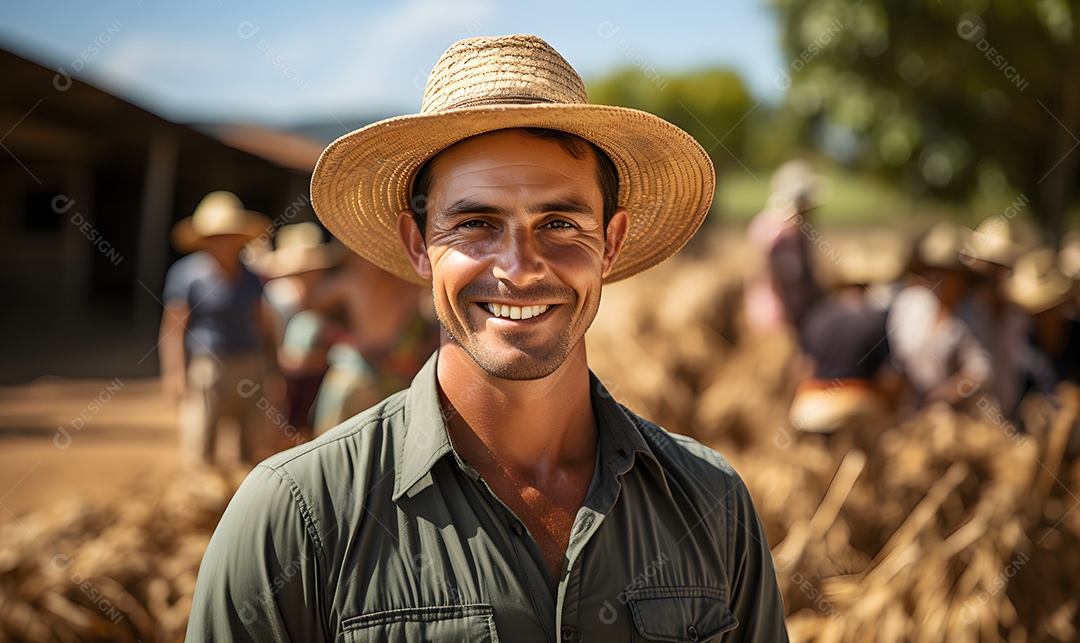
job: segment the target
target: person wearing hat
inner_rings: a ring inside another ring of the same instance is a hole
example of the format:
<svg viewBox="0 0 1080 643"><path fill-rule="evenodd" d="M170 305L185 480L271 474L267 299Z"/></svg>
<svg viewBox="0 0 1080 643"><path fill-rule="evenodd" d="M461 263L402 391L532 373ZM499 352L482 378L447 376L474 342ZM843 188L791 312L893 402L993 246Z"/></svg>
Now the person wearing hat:
<svg viewBox="0 0 1080 643"><path fill-rule="evenodd" d="M1026 253L1017 259L1012 273L1004 283L1004 292L1010 301L1032 315L1033 325L1031 336L1034 341L1033 349L1050 364L1048 370L1053 373L1051 385L1040 387L1051 391L1060 380L1080 384L1080 302L1077 297L1078 289L1075 279L1067 276L1059 269L1055 251L1048 247L1041 247ZM1029 357L1026 362L1030 364L1033 360Z"/></svg>
<svg viewBox="0 0 1080 643"><path fill-rule="evenodd" d="M264 215L246 210L234 194L218 190L205 196L192 215L175 224L171 236L175 248L191 253L177 261L167 272L163 293L164 311L160 330L159 353L163 383L168 395L180 403L179 419L182 451L190 464L213 464L219 423L229 417L240 426L240 459L251 464L263 456L262 431L265 427L257 396L245 395L245 383L260 383L264 372L268 336L261 310L262 287L258 278L246 269L240 258L244 246L267 229L271 222Z"/></svg>
<svg viewBox="0 0 1080 643"><path fill-rule="evenodd" d="M1057 409L1055 423L1065 421L1072 414L1071 428L1064 443L1065 456L1072 461L1080 456L1080 423L1075 412L1080 405L1080 300L1077 295L1079 289L1076 278L1068 275L1062 268L1068 268L1068 257L1063 262L1060 253L1049 247L1041 247L1023 254L1015 262L1013 272L1004 284L1004 291L1009 299L1032 315L1033 329L1029 342L1024 342L1023 351L1033 389L1039 393ZM1069 246L1062 244L1062 251Z"/></svg>
<svg viewBox="0 0 1080 643"><path fill-rule="evenodd" d="M969 277L960 255L966 238L962 229L950 222L940 222L929 229L916 244L909 282L892 303L888 318L889 339L894 362L908 384L912 407L917 408L939 401L958 407L965 405L967 400L987 382L990 376L989 354L965 323L956 316L955 309L967 287Z"/></svg>
<svg viewBox="0 0 1080 643"><path fill-rule="evenodd" d="M328 356L329 367L314 403L313 425L315 435L321 434L408 385L439 345L439 332L430 303L430 290L385 271L357 254L349 253L342 266L320 285L313 304L318 310L333 321Z"/></svg>
<svg viewBox="0 0 1080 643"><path fill-rule="evenodd" d="M764 265L747 276L746 311L752 330L767 331L776 328L785 322L800 333L806 312L825 294L814 274L811 239L817 239L819 233L808 219L820 199L820 179L808 162L796 158L783 164L773 173L769 203L751 222L746 231L751 245L758 249L764 259Z"/></svg>
<svg viewBox="0 0 1080 643"><path fill-rule="evenodd" d="M689 240L711 207L715 176L706 151L685 132L653 115L625 108L588 104L581 78L551 46L533 35L466 39L451 46L431 72L420 114L384 120L337 139L323 154L312 178L312 205L331 232L364 258L407 280L429 286L444 333L440 347L408 388L310 442L258 465L231 501L202 559L187 640L616 641L642 640L787 641L784 614L768 543L746 487L722 456L686 437L671 434L620 406L588 366L583 336L598 308L602 285L630 277L669 258Z"/></svg>
<svg viewBox="0 0 1080 643"><path fill-rule="evenodd" d="M311 309L313 297L319 286L327 277L327 271L342 262L344 248L334 241L324 242L322 229L317 223L306 221L284 226L275 234L275 249L257 254L251 262L252 271L269 280L264 287L264 296L273 317L277 364L284 381L283 415L288 419L285 425L277 427L275 452L312 438L311 410L328 367L327 361L326 320L320 312Z"/></svg>
<svg viewBox="0 0 1080 643"><path fill-rule="evenodd" d="M1017 224L1004 216L997 215L985 219L973 230L963 229L966 238L961 251L961 261L968 267L974 279L972 285L956 307L956 314L972 331L989 352L991 367L990 376L982 392L995 402L996 409L1003 417L1014 419L1029 376L1030 365L1025 352L1031 328L1031 316L1007 296L1005 287L1014 263L1024 248Z"/></svg>
<svg viewBox="0 0 1080 643"><path fill-rule="evenodd" d="M805 370L811 374L798 385L789 413L792 426L805 434L820 434L838 451L845 451L856 442L863 450L871 446L866 442L876 437L875 426L888 417L893 403L897 378L889 363L889 344L886 328L888 310L868 289L874 286L885 286L898 280L903 270L903 260L893 235L867 236L837 247L839 262L833 266L834 290L806 312L802 337Z"/></svg>

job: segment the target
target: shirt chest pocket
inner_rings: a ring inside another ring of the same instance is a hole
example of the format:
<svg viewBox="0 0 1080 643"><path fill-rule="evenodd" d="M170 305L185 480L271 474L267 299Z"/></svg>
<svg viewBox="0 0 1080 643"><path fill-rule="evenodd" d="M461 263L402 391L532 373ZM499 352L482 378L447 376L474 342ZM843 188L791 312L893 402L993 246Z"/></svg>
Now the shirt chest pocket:
<svg viewBox="0 0 1080 643"><path fill-rule="evenodd" d="M407 608L382 611L346 619L342 625L344 640L350 643L374 641L398 642L443 641L465 641L481 643L498 643L499 639L495 628L492 606L483 604L469 604L467 605Z"/></svg>
<svg viewBox="0 0 1080 643"><path fill-rule="evenodd" d="M689 642L718 640L720 635L735 628L739 623L728 609L726 594L723 590L709 587L644 587L627 592L626 598L633 617L635 629L634 641Z"/></svg>

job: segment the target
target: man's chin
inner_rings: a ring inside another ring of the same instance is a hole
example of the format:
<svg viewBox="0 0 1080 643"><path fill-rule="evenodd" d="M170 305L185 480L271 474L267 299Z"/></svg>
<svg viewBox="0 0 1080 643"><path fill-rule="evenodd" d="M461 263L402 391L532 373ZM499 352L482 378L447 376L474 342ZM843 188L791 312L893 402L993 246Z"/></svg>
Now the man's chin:
<svg viewBox="0 0 1080 643"><path fill-rule="evenodd" d="M482 347L465 348L475 363L487 373L496 378L514 381L525 381L542 379L552 374L560 368L567 358L569 351L560 350L542 355L538 355L515 348L502 347L497 349Z"/></svg>

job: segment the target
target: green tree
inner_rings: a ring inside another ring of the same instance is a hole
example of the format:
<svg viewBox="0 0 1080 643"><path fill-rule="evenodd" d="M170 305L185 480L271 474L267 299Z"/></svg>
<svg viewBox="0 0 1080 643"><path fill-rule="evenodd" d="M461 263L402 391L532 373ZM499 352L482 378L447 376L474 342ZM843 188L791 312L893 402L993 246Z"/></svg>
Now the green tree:
<svg viewBox="0 0 1080 643"><path fill-rule="evenodd" d="M777 73L776 87L787 90L786 104L809 123L807 134L839 150L851 163L902 179L907 187L957 199L969 198L977 190L990 197L1006 195L1012 187L1033 203L1034 215L1052 239L1061 232L1080 166L1080 76L1080 56L1075 29L1076 3L1065 0L912 0L905 2L882 0L826 0L810 3L793 0L771 0L781 19L788 64Z"/></svg>
<svg viewBox="0 0 1080 643"><path fill-rule="evenodd" d="M636 108L653 113L679 126L695 137L709 153L718 173L728 169L737 168L745 162L741 154L747 133L744 120L754 109L755 103L739 75L732 71L715 68L674 75L661 75L651 68L627 67L587 85L590 102Z"/></svg>

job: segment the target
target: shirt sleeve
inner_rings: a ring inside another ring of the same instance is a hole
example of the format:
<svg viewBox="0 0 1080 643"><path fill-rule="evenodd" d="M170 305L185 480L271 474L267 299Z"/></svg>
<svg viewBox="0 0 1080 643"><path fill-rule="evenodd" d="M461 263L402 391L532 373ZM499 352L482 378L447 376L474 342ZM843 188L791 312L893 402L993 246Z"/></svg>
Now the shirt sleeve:
<svg viewBox="0 0 1080 643"><path fill-rule="evenodd" d="M255 468L235 494L211 538L200 567L185 641L316 641L329 639L322 613L318 577L318 549L305 520L306 508L292 481L273 469L261 466Z"/></svg>
<svg viewBox="0 0 1080 643"><path fill-rule="evenodd" d="M788 642L784 607L777 580L771 552L762 526L747 489L740 479L732 493L734 500L731 517L735 522L734 537L731 544L733 551L729 558L733 566L730 606L731 611L740 624L723 638L724 643L763 642Z"/></svg>
<svg viewBox="0 0 1080 643"><path fill-rule="evenodd" d="M188 296L190 288L190 280L187 275L184 265L179 262L174 264L167 272L162 295L162 300L165 305L181 303L188 304Z"/></svg>

